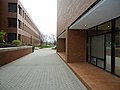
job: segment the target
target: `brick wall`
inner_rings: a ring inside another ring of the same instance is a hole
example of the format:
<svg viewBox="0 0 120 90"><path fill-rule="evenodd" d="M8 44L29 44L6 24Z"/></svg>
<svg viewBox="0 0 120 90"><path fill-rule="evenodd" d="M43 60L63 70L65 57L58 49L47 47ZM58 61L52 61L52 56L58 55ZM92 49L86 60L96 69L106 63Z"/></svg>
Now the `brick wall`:
<svg viewBox="0 0 120 90"><path fill-rule="evenodd" d="M95 3L96 0L57 0L57 12L58 10L57 15L57 35L60 35L61 33L62 32L68 27L80 16L94 3Z"/></svg>
<svg viewBox="0 0 120 90"><path fill-rule="evenodd" d="M66 43L65 39L59 38L58 37L57 44L57 52L65 52L65 44L66 46L65 41Z"/></svg>
<svg viewBox="0 0 120 90"><path fill-rule="evenodd" d="M77 62L86 61L86 31L82 31L84 30L80 31L82 30L68 30L67 33L67 37L66 41L67 39L66 43L67 43L66 48L67 52L66 50L67 59L67 62Z"/></svg>
<svg viewBox="0 0 120 90"><path fill-rule="evenodd" d="M32 48L21 48L23 49L16 50L6 51L0 52L0 66L4 65L13 61L17 59L30 53L32 53Z"/></svg>

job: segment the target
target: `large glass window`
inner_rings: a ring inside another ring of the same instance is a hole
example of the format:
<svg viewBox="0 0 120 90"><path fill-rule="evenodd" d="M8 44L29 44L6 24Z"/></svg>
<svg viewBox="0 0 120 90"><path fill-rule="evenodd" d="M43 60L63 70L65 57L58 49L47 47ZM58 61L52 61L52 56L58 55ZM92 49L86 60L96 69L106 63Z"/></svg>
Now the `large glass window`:
<svg viewBox="0 0 120 90"><path fill-rule="evenodd" d="M93 36L92 39L91 48L92 46L91 50L92 54L91 52L92 56L97 57L103 59L104 59L104 35L99 35L101 36Z"/></svg>
<svg viewBox="0 0 120 90"><path fill-rule="evenodd" d="M106 44L105 42L106 46L106 70L110 72L111 72L111 34L106 34Z"/></svg>
<svg viewBox="0 0 120 90"><path fill-rule="evenodd" d="M15 3L8 3L8 11L11 12L17 12L17 4Z"/></svg>
<svg viewBox="0 0 120 90"><path fill-rule="evenodd" d="M116 20L116 24L115 28L116 30L120 30L120 18L119 18L117 19Z"/></svg>
<svg viewBox="0 0 120 90"><path fill-rule="evenodd" d="M90 36L88 39L88 62L90 62Z"/></svg>
<svg viewBox="0 0 120 90"><path fill-rule="evenodd" d="M97 26L88 30L88 62L89 62L110 72L119 76L120 76L120 17L115 19L114 19L108 22Z"/></svg>
<svg viewBox="0 0 120 90"><path fill-rule="evenodd" d="M97 60L97 66L103 68L104 68L104 60L98 59Z"/></svg>
<svg viewBox="0 0 120 90"><path fill-rule="evenodd" d="M96 63L97 59L93 57L91 57L91 63L95 65L96 65Z"/></svg>
<svg viewBox="0 0 120 90"><path fill-rule="evenodd" d="M15 18L8 18L8 27L17 27L17 19Z"/></svg>
<svg viewBox="0 0 120 90"><path fill-rule="evenodd" d="M120 32L116 32L115 35L115 74L120 76Z"/></svg>
<svg viewBox="0 0 120 90"><path fill-rule="evenodd" d="M109 32L111 32L112 24L111 22L108 22L99 26L98 27L98 32L99 34Z"/></svg>
<svg viewBox="0 0 120 90"><path fill-rule="evenodd" d="M88 36L96 35L96 27L89 29L88 34Z"/></svg>

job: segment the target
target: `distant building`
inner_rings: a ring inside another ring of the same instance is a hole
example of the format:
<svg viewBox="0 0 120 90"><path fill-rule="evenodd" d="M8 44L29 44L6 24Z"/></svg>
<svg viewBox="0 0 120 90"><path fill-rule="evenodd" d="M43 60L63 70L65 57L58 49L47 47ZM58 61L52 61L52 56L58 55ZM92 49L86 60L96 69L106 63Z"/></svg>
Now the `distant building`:
<svg viewBox="0 0 120 90"><path fill-rule="evenodd" d="M36 26L33 22L29 15L25 9L22 5L19 0L0 0L0 30L3 30L8 33L6 35L5 41L8 42L8 43L14 41L12 40L16 40L16 39L21 41L23 45L39 45L40 43L40 32Z"/></svg>
<svg viewBox="0 0 120 90"><path fill-rule="evenodd" d="M120 76L120 0L57 0L57 12L58 10L57 17L57 52L61 54L61 57L64 56L63 59L68 63L73 63L77 62L81 63L83 62L87 62L102 69L115 75Z"/></svg>

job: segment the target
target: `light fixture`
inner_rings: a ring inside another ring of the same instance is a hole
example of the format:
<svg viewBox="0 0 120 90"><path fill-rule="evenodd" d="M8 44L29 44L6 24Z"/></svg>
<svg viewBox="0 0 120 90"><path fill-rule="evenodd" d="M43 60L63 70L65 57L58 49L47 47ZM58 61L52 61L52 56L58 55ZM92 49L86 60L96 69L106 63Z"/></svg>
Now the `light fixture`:
<svg viewBox="0 0 120 90"><path fill-rule="evenodd" d="M85 27L87 26L86 24Z"/></svg>

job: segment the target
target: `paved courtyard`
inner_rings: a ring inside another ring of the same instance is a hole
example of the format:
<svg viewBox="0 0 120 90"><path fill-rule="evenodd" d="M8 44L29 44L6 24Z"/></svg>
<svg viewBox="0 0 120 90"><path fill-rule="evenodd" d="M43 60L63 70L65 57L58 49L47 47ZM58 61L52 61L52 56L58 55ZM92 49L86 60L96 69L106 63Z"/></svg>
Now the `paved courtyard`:
<svg viewBox="0 0 120 90"><path fill-rule="evenodd" d="M48 49L42 49L35 51L35 52L25 56L17 60L2 67L0 67L0 90L87 90L85 87L78 79L61 59L55 52L54 50Z"/></svg>

